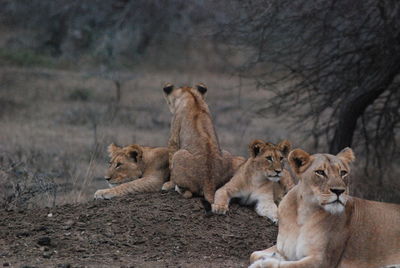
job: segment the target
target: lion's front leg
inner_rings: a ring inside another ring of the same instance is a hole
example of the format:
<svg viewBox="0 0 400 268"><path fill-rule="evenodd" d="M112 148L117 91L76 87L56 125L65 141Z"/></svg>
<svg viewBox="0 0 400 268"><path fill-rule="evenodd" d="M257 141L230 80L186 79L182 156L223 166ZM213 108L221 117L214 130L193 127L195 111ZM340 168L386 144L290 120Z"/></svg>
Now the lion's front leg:
<svg viewBox="0 0 400 268"><path fill-rule="evenodd" d="M173 168L173 157L176 152L180 149L180 144L179 140L180 134L180 120L176 119L178 118L173 118L171 124L170 137L168 141L169 159L169 168L171 172Z"/></svg>
<svg viewBox="0 0 400 268"><path fill-rule="evenodd" d="M231 180L222 187L216 191L215 195L214 202L212 205L212 209L213 213L220 214L226 214L229 209L229 205L231 198L237 197L241 197L240 194L241 190L244 190L240 184L241 180L241 179L240 175L235 175Z"/></svg>
<svg viewBox="0 0 400 268"><path fill-rule="evenodd" d="M176 138L177 138L177 134L173 135L174 134L171 129L171 137L168 142L168 151L169 159L168 161L169 165L169 169L172 174L173 166L173 159L174 155L179 149L179 145ZM176 187L176 183L173 180L173 176L171 175L169 181L165 182L162 186L161 190L164 191L169 191L175 188Z"/></svg>
<svg viewBox="0 0 400 268"><path fill-rule="evenodd" d="M169 147L169 151L168 153L169 157L168 162L169 160L169 170L171 171L173 167L173 158L174 154L178 151L178 149L177 145L170 145Z"/></svg>
<svg viewBox="0 0 400 268"><path fill-rule="evenodd" d="M110 189L97 190L94 195L94 199L111 199L115 197L122 196L132 193L138 193L155 192L159 191L161 186L163 182L163 178L156 176L150 176L152 175L142 178L116 186Z"/></svg>
<svg viewBox="0 0 400 268"><path fill-rule="evenodd" d="M269 218L274 224L278 224L278 209L276 205L273 200L273 196L267 196L269 195L259 198L257 203L255 209L258 215Z"/></svg>
<svg viewBox="0 0 400 268"><path fill-rule="evenodd" d="M111 189L100 189L102 190L97 190L94 195L94 199L102 199L106 200L111 199L117 196L117 194Z"/></svg>
<svg viewBox="0 0 400 268"><path fill-rule="evenodd" d="M214 202L212 205L212 212L216 214L226 214L229 209L229 206L230 198L227 190L226 187L223 187L216 191L215 195Z"/></svg>

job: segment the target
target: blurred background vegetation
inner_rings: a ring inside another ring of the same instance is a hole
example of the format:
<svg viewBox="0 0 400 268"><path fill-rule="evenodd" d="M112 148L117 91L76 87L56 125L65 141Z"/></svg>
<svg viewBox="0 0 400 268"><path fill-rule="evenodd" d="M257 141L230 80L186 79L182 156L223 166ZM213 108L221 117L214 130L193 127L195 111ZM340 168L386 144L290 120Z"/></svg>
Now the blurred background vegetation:
<svg viewBox="0 0 400 268"><path fill-rule="evenodd" d="M112 142L122 145L133 143L151 146L165 146L168 139L170 115L162 96L161 85L165 82L192 85L201 81L209 87L208 100L222 147L236 154L247 156L247 144L256 137L276 143L285 138L292 141L294 147L301 147L313 153L324 152L336 153L348 145L355 150L357 158L350 187L355 196L400 203L399 137L400 117L400 5L397 1L383 0L348 1L344 0L257 0L247 1L175 0L171 1L143 0L86 1L70 0L0 0L0 206L8 208L42 206L84 201L90 199L96 189L107 187L102 177L107 166L106 146Z"/></svg>

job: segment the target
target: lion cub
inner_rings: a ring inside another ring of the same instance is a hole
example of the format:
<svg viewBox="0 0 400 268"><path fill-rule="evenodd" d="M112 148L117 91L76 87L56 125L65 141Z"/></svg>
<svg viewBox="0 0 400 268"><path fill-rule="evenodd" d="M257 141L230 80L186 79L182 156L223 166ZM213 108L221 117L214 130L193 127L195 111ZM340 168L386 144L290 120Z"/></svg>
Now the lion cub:
<svg viewBox="0 0 400 268"><path fill-rule="evenodd" d="M299 177L299 183L286 194L279 206L279 231L276 245L266 250L254 252L249 259L252 263L251 268L273 267L297 268L306 267L323 268L327 267L338 268L363 268L392 267L396 264L400 264L400 205L371 201L357 198L350 196L348 186L350 170L350 163L356 159L353 152L350 148L346 148L336 155L326 154L315 154L311 155L301 149L297 149L290 152L288 159L291 168Z"/></svg>
<svg viewBox="0 0 400 268"><path fill-rule="evenodd" d="M275 185L279 182L281 177L284 172L284 159L290 150L291 144L285 140L277 145L259 140L255 140L249 144L249 152L250 156L247 160L238 170L234 175L233 178L216 192L214 204L212 204L212 212L219 214L224 214L228 211L229 203L232 198L240 198L240 203L247 204L256 203L255 209L258 215L267 217L275 223L278 221L277 207L273 200L276 200ZM289 188L294 185L290 180L289 174L285 174L285 186Z"/></svg>
<svg viewBox="0 0 400 268"><path fill-rule="evenodd" d="M151 192L160 191L163 184L169 177L168 148L164 147L145 147L136 144L124 147L119 147L111 143L108 147L109 156L111 157L110 166L107 171L105 178L108 182L111 188L109 189L97 190L93 197L97 199L110 199L117 196L122 196L130 193L145 192Z"/></svg>
<svg viewBox="0 0 400 268"><path fill-rule="evenodd" d="M169 154L171 174L171 181L164 184L163 190L168 190L174 187L186 197L190 198L193 194L204 195L205 199L212 205L215 192L217 188L225 183L232 175L233 166L233 161L225 158L221 150L213 124L208 106L204 99L208 88L204 84L200 84L194 87L184 87L176 88L170 84L166 84L163 89L166 100L173 117L171 123L171 132L168 144L170 150Z"/></svg>

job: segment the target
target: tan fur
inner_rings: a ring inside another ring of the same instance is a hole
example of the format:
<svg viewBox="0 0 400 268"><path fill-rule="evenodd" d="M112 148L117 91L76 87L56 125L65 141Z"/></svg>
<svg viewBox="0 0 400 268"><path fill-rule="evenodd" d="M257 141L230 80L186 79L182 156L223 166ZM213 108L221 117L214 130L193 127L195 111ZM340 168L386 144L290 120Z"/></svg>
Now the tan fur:
<svg viewBox="0 0 400 268"><path fill-rule="evenodd" d="M249 267L312 268L336 267L341 268L374 268L392 265L400 264L400 205L365 200L348 196L348 175L350 171L349 165L354 159L354 154L350 148L346 148L337 155L323 154L310 155L302 150L296 149L289 154L289 163L299 176L300 181L283 199L279 206L279 221L280 221L277 245L266 250L255 252L251 255L250 260L253 264ZM334 201L339 199L342 204ZM344 191L341 195L338 191Z"/></svg>
<svg viewBox="0 0 400 268"><path fill-rule="evenodd" d="M250 156L244 164L240 167L231 180L218 190L215 195L215 201L212 205L212 212L219 214L224 214L228 211L229 203L232 198L240 198L241 203L248 204L256 202L256 212L261 216L267 217L275 223L278 221L277 214L277 207L275 203L278 194L277 192L281 187L278 183L284 170L284 159L287 155L290 149L290 142L284 141L277 145L270 143L266 143L260 140L256 140L249 144L249 148ZM285 181L286 187L292 187L294 184L289 181Z"/></svg>
<svg viewBox="0 0 400 268"><path fill-rule="evenodd" d="M203 195L208 202L213 203L215 191L219 187L228 181L232 175L233 166L233 160L226 160L227 156L222 153L213 124L208 106L205 100L205 96L207 89L202 83L193 88L189 87L174 88L171 84L164 85L164 94L170 110L173 115L171 123L171 132L168 144L170 156L171 181L164 184L163 189L168 190L178 185L177 189L186 197L190 197L194 194L199 195Z"/></svg>
<svg viewBox="0 0 400 268"><path fill-rule="evenodd" d="M164 147L146 147L135 144L121 148L113 144L111 144L108 148L109 155L111 159L109 169L108 167L106 178L112 188L108 189L97 190L94 196L97 199L109 199L118 196L122 196L130 193L153 192L160 191L163 184L169 177L168 152L168 148Z"/></svg>
<svg viewBox="0 0 400 268"><path fill-rule="evenodd" d="M225 176L227 177L227 181L228 180L233 177L233 176L235 173L246 160L244 157L240 156L235 156L225 150L222 150L222 156L224 160L225 168Z"/></svg>

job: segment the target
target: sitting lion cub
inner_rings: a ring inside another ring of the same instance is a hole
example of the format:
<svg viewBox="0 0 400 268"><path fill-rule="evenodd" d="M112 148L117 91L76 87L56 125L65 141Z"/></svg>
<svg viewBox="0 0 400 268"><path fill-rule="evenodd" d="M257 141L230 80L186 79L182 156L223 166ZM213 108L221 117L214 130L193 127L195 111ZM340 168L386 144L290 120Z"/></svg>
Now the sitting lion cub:
<svg viewBox="0 0 400 268"><path fill-rule="evenodd" d="M153 192L160 191L163 184L169 177L168 148L164 147L146 147L135 144L121 148L111 143L108 148L109 155L111 159L106 178L111 188L109 189L97 190L94 196L97 199L110 199L117 196L122 196L130 193L147 192Z"/></svg>
<svg viewBox="0 0 400 268"><path fill-rule="evenodd" d="M168 190L175 187L184 197L190 198L193 194L202 195L211 204L213 203L215 191L219 187L228 181L233 174L234 158L230 157L226 158L227 155L221 151L208 106L204 99L208 88L203 84L200 84L195 87L184 87L176 88L170 84L166 84L163 89L169 108L173 116L171 123L171 132L169 141L171 180L163 185L163 190Z"/></svg>
<svg viewBox="0 0 400 268"><path fill-rule="evenodd" d="M262 267L300 268L304 267L325 268L329 267L350 268L375 268L391 265L400 264L400 205L365 200L349 196L348 191L349 164L355 159L353 152L350 148L346 148L336 155L326 154L317 154L311 155L300 149L290 152L288 159L292 168L299 176L299 182L283 199L279 206L279 229L277 245L263 251L256 251L250 256L251 268Z"/></svg>
<svg viewBox="0 0 400 268"><path fill-rule="evenodd" d="M278 210L274 200L276 199L274 195L274 183L279 181L283 172L288 172L283 169L284 165L284 159L290 151L290 143L285 140L277 145L259 140L255 140L249 144L249 152L250 156L246 162L240 167L231 180L218 190L215 195L215 200L212 206L212 212L219 214L225 214L228 210L229 203L232 198L240 198L241 203L247 204L256 203L255 211L261 216L267 217L275 223L278 221ZM290 188L293 184L287 186Z"/></svg>

